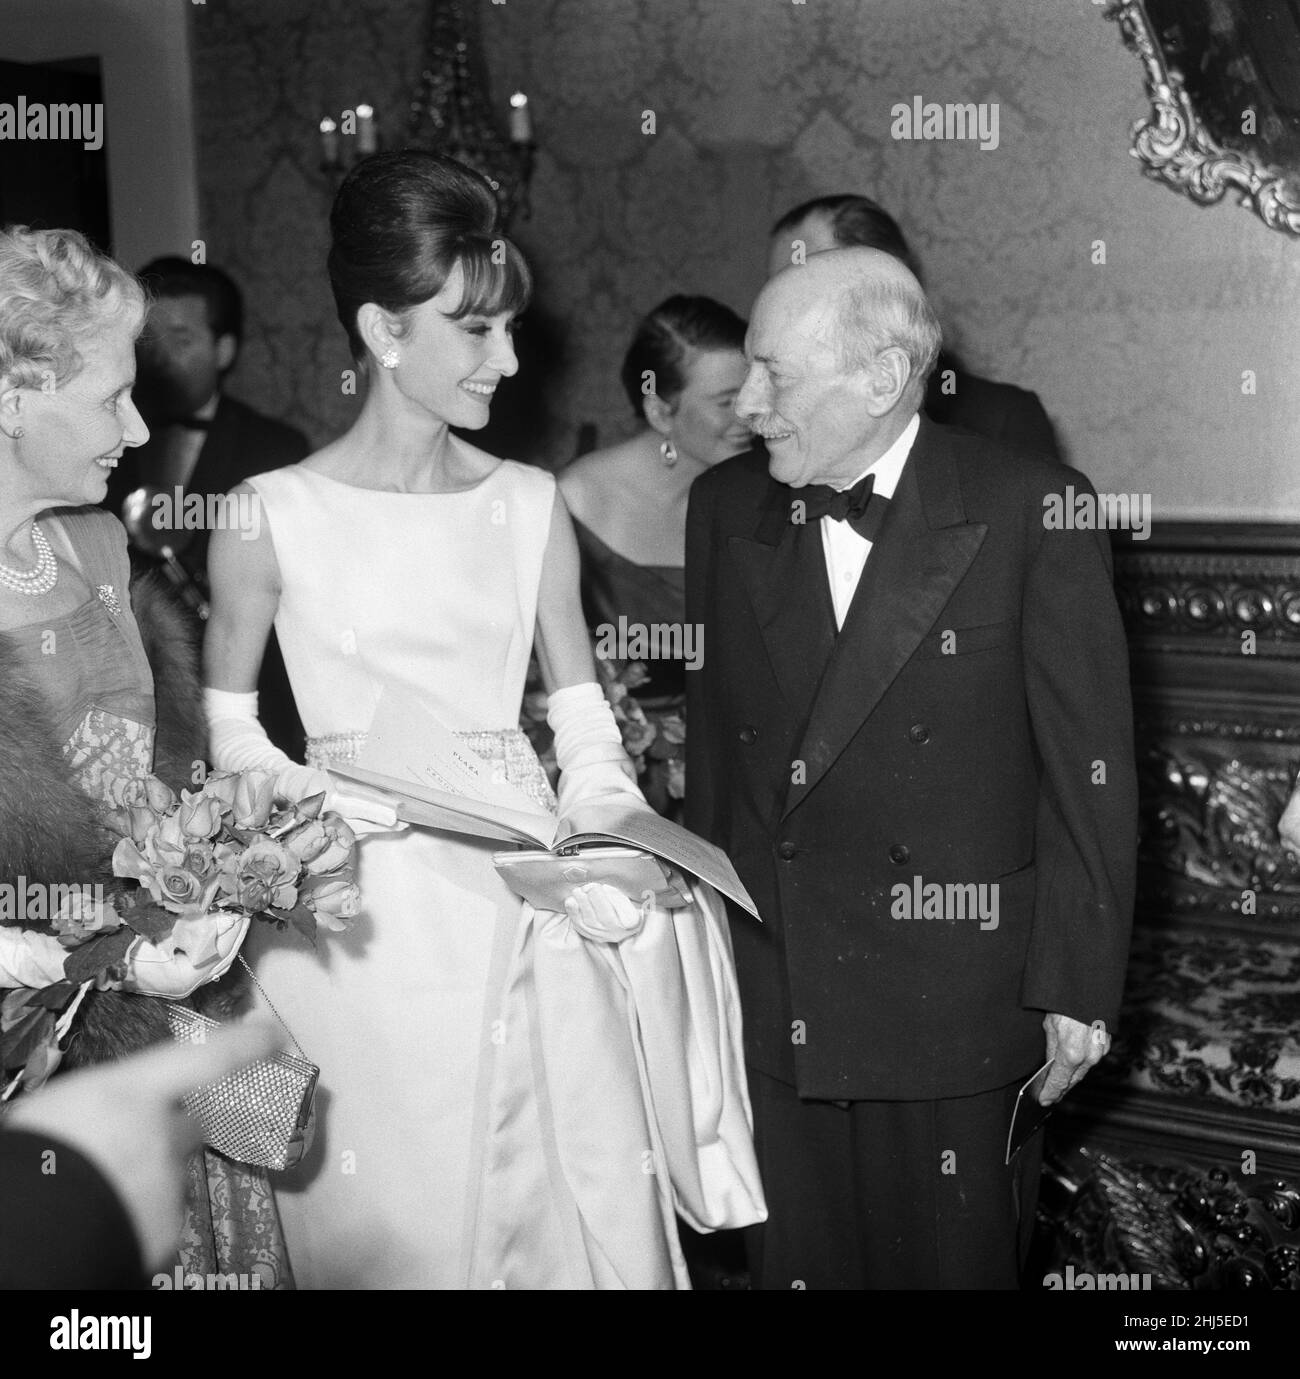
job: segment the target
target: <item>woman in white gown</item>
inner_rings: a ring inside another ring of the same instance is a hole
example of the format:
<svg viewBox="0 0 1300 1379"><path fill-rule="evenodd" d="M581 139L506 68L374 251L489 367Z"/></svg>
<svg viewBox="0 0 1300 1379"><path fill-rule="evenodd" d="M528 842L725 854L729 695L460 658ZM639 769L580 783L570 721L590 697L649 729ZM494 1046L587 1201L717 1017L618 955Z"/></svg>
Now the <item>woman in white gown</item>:
<svg viewBox="0 0 1300 1379"><path fill-rule="evenodd" d="M689 1287L676 1236L675 1212L703 1230L749 1224L765 1214L752 1153L729 944L715 895L699 886L691 911L647 911L605 887L582 889L561 914L536 912L503 885L489 858L502 845L415 828L364 835L358 868L363 910L350 929L311 954L293 936L262 938L254 959L262 987L307 1054L322 1066L317 1142L307 1161L276 1186L299 1287L526 1288ZM485 454L448 431L484 426L495 385L517 368L509 333L530 292L527 266L496 229L497 205L485 181L453 161L409 151L370 158L347 178L333 207L330 271L341 320L370 387L354 427L304 462L250 480L260 521L245 531L215 532L209 559L214 601L205 654L213 758L219 767L271 766L288 795L331 789L330 806L383 827L395 817L366 807L320 769L355 760L386 686L409 693L540 805L556 808L543 772L516 724L533 640L547 681L562 771L559 809L640 801L615 726L596 684L578 596L578 555L569 519L549 474ZM310 742L305 768L270 745L256 720L256 671L273 622Z"/></svg>

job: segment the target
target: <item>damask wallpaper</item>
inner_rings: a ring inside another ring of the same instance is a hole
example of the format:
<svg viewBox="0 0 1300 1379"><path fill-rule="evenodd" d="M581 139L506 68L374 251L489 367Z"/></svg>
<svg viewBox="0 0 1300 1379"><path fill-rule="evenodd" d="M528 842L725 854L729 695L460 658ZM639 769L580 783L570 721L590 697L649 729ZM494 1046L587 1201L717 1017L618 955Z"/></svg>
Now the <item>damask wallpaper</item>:
<svg viewBox="0 0 1300 1379"><path fill-rule="evenodd" d="M521 342L524 374L499 392L491 442L519 457L557 465L574 453L580 425L594 424L603 444L627 429L616 368L636 318L670 291L708 292L745 314L763 278L766 230L777 213L810 194L859 189L894 211L918 253L950 341L976 371L1038 391L1072 460L1104 490L1152 493L1157 515L1300 519L1300 247L1233 204L1204 208L1143 178L1128 151L1128 127L1146 108L1139 64L1090 0L494 0L474 0L497 103L518 86L531 96L540 148L530 218L514 227L538 274L537 304ZM339 388L348 360L323 275L330 185L319 172L318 118L369 100L389 142L399 142L420 65L425 0L209 0L191 11L202 221L211 259L230 268L249 289L250 331L234 390L323 440L344 426L357 403ZM997 104L998 143L891 139L891 106L916 99Z"/></svg>

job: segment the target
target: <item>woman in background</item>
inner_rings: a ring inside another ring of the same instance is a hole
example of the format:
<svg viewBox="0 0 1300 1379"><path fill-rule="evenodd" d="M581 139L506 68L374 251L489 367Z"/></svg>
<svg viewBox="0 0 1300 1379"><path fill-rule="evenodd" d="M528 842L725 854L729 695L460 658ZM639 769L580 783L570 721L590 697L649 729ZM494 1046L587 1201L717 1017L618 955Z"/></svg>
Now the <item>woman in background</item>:
<svg viewBox="0 0 1300 1379"><path fill-rule="evenodd" d="M689 662L702 650L684 627L685 524L689 491L695 479L707 469L750 448L754 438L731 409L746 372L743 349L746 324L727 307L707 297L675 295L662 302L641 321L622 365L621 381L641 428L629 439L578 458L560 474L559 485L572 515L581 555L583 609L611 695L624 719L624 741L634 755L644 755L641 785L656 808L675 817L681 806L685 679ZM620 627L683 629L673 655L636 656L636 643L616 640Z"/></svg>

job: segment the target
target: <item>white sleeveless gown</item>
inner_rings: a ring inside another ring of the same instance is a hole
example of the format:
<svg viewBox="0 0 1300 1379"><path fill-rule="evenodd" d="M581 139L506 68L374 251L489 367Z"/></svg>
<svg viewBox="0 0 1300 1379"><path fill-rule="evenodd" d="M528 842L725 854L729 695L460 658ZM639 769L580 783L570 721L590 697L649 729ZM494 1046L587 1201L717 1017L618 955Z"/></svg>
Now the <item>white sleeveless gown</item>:
<svg viewBox="0 0 1300 1379"><path fill-rule="evenodd" d="M416 829L362 840L358 873L364 909L347 934L323 934L314 953L296 936L256 925L248 950L264 990L308 1056L321 1066L316 1142L304 1165L273 1178L299 1287L382 1288L669 1288L689 1286L676 1239L675 1210L701 1230L763 1220L740 1047L739 1011L725 920L713 892L700 886L696 910L652 915L642 933L617 948L581 939L562 915L535 912L502 884L489 859L499 846ZM517 726L556 485L548 473L505 461L471 491L406 495L358 489L294 465L254 478L281 572L282 596L275 623L314 765L348 761L357 753L385 684L412 691L477 751L504 763L508 780L554 806L543 772Z"/></svg>

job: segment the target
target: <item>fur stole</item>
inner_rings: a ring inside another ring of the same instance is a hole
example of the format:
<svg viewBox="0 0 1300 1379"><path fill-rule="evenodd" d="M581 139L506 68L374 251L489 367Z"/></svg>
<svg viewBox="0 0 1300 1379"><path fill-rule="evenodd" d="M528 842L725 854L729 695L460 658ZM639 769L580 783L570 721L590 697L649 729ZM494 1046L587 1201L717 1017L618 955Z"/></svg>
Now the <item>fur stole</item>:
<svg viewBox="0 0 1300 1379"><path fill-rule="evenodd" d="M111 881L111 854L117 839L103 826L99 806L82 793L70 775L55 726L7 640L0 635L0 882L98 882ZM160 573L149 571L132 578L131 604L153 672L156 709L155 774L177 792L193 785L196 769L207 757L198 662L198 628ZM65 1068L103 1061L167 1038L165 1001L126 993L91 991L84 1000L75 1021L64 1064ZM215 1019L229 1016L238 1004L238 983L230 975L196 993L193 1003Z"/></svg>

